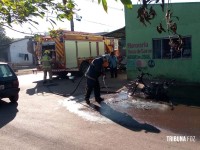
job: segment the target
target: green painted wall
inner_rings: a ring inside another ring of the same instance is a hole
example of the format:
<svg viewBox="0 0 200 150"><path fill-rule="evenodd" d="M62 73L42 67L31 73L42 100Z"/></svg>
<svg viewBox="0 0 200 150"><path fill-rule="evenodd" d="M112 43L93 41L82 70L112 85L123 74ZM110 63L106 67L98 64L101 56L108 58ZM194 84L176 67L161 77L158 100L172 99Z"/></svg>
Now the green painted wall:
<svg viewBox="0 0 200 150"><path fill-rule="evenodd" d="M177 32L183 36L191 36L192 44L192 58L167 59L154 59L155 65L153 68L148 67L147 63L152 57L152 38L158 38L167 37L168 35L167 33L163 33L159 34L156 29L156 26L162 21L165 26L164 20L164 15L159 4L155 7L157 14L156 18L149 25L148 23L146 28L142 23L140 23L137 17L137 11L139 6L134 5L132 9L125 9L126 36L126 44L128 61L127 68L127 75L128 79L134 79L138 74L136 67L138 63L145 69L143 70L150 73L154 76L163 76L169 78L174 78L181 81L191 82L195 82L200 83L200 18L200 13L199 9L200 7L200 3L172 3L173 14L180 17L179 21L176 21L178 27Z"/></svg>

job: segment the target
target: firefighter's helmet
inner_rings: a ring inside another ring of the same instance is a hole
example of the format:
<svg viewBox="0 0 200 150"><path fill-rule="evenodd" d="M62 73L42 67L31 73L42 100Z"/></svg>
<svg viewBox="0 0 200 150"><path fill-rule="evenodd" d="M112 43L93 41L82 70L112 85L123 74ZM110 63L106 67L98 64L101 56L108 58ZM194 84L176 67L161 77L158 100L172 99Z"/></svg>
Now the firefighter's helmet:
<svg viewBox="0 0 200 150"><path fill-rule="evenodd" d="M102 54L103 62L103 67L107 68L109 65L108 59L109 61L109 55L108 54L104 54L103 56Z"/></svg>
<svg viewBox="0 0 200 150"><path fill-rule="evenodd" d="M45 54L49 54L51 52L49 50L45 50L44 53Z"/></svg>
<svg viewBox="0 0 200 150"><path fill-rule="evenodd" d="M104 60L108 60L109 58L109 54L103 54L102 56Z"/></svg>

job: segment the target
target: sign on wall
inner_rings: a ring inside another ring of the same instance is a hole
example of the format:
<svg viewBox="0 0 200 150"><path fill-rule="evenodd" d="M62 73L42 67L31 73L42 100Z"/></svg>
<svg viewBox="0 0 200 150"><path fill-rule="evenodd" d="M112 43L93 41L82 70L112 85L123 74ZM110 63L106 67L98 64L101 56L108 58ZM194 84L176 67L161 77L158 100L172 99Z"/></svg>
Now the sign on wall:
<svg viewBox="0 0 200 150"><path fill-rule="evenodd" d="M134 70L136 68L141 68L149 66L147 60L151 59L152 53L152 49L149 48L149 46L148 42L145 42L141 43L129 43L127 44L128 52L128 62L127 69L130 70Z"/></svg>
<svg viewBox="0 0 200 150"><path fill-rule="evenodd" d="M149 48L149 44L146 42L142 42L144 43L129 43L127 44L128 54L128 59L151 59L152 53L152 49Z"/></svg>

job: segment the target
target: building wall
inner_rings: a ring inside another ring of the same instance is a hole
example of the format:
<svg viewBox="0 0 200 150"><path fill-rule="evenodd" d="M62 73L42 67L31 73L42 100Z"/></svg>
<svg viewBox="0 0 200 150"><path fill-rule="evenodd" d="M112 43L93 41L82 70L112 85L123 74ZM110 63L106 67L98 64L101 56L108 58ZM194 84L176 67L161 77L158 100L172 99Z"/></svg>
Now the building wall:
<svg viewBox="0 0 200 150"><path fill-rule="evenodd" d="M15 63L23 65L29 65L33 64L33 58L32 54L27 51L27 42L30 40L28 39L24 39L17 41L13 42L10 46L10 61L11 63Z"/></svg>
<svg viewBox="0 0 200 150"><path fill-rule="evenodd" d="M164 26L165 24L164 15L159 4L155 7L157 14L156 18L149 25L147 22L147 27L140 23L137 17L137 11L139 6L134 5L133 10L127 9L125 11L126 35L126 44L128 61L127 68L127 75L128 79L134 79L138 74L137 67L144 68L145 71L150 73L154 76L163 76L169 78L174 78L181 81L192 82L196 82L200 83L200 45L199 47L200 39L200 18L199 20L200 13L199 9L200 7L200 3L172 3L173 14L179 17L179 22L174 19L177 23L178 28L177 31L178 33L184 36L191 36L192 48L192 54L191 58L167 59L152 59L153 44L152 39L155 38L159 38L168 37L167 32L159 34L156 29L156 26L162 21ZM155 67L150 67L148 64L149 61L153 61L155 63Z"/></svg>

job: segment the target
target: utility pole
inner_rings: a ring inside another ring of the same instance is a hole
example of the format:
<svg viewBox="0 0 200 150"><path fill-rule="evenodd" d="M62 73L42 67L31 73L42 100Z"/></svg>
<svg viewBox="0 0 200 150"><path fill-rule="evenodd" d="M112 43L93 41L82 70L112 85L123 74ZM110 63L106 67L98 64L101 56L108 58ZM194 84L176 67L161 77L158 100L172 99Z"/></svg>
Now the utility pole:
<svg viewBox="0 0 200 150"><path fill-rule="evenodd" d="M72 15L70 22L71 31L74 31L74 27L73 14ZM63 5L65 6L67 4L67 0L63 0ZM70 12L72 12L72 8L71 7ZM67 9L66 12L67 14ZM70 0L70 2L71 2L71 1Z"/></svg>
<svg viewBox="0 0 200 150"><path fill-rule="evenodd" d="M74 20L73 13L70 21L71 32L72 31L74 31L74 22L73 18ZM72 9L70 9L70 12L72 12Z"/></svg>
<svg viewBox="0 0 200 150"><path fill-rule="evenodd" d="M73 14L72 17L70 21L71 32L72 31L74 31L74 25Z"/></svg>
<svg viewBox="0 0 200 150"><path fill-rule="evenodd" d="M71 31L74 31L74 19L73 21L74 17L72 15L72 19L70 21ZM76 19L75 17L76 21L81 21L82 17L83 16L79 16L76 12Z"/></svg>

